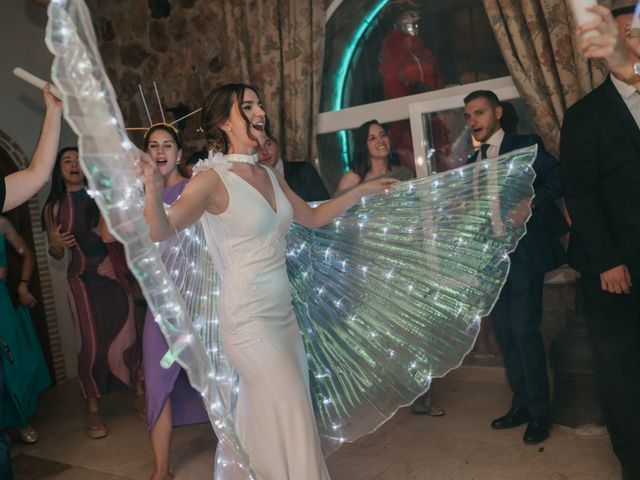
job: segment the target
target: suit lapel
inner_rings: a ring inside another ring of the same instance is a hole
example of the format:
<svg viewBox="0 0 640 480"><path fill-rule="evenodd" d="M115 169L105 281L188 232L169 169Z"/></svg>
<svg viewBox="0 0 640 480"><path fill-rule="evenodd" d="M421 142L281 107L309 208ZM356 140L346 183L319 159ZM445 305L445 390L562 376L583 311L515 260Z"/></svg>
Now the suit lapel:
<svg viewBox="0 0 640 480"><path fill-rule="evenodd" d="M603 85L603 89L607 100L607 104L614 114L620 121L623 126L628 132L634 140L640 149L640 129L626 104L613 83L609 76Z"/></svg>

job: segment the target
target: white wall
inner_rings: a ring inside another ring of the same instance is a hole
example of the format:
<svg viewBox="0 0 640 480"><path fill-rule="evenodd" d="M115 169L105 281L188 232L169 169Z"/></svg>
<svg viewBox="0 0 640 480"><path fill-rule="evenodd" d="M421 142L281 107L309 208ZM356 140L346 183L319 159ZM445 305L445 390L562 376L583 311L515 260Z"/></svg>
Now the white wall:
<svg viewBox="0 0 640 480"><path fill-rule="evenodd" d="M52 57L44 42L45 29L47 20L46 9L38 6L27 0L0 0L0 128L16 142L29 158L36 144L44 111L41 92L12 75L13 68L19 66L44 79L49 79ZM76 344L72 321L66 297L66 286L65 263L49 260L59 326L68 378L77 376ZM60 146L77 144L76 137L68 126L64 125ZM48 186L38 196L42 205L48 191ZM34 225L34 229L40 226Z"/></svg>

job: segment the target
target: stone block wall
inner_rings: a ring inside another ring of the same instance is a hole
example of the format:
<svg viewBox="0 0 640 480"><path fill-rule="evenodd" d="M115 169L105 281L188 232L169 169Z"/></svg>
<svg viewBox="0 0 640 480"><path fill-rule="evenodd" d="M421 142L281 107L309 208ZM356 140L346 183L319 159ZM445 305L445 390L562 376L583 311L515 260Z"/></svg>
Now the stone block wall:
<svg viewBox="0 0 640 480"><path fill-rule="evenodd" d="M148 120L139 93L139 84L143 86L153 122L162 121L158 103L153 93L153 81L157 83L164 109L172 110L169 118L173 120L199 107L210 90L216 85L236 80L225 75L225 69L233 59L229 58L224 43L224 14L222 1L189 0L134 0L127 2L114 2L107 0L95 0L90 6L104 64L116 91L126 124L130 127L148 126ZM183 133L186 144L196 148L202 143L202 136L198 131L201 117L197 114L185 122ZM132 140L140 142L142 134L132 134Z"/></svg>

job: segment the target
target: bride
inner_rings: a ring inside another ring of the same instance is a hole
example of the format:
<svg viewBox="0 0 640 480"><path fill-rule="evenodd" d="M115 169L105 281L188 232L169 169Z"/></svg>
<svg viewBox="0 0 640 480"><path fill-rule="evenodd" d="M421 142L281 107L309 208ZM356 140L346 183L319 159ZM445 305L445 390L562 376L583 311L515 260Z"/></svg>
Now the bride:
<svg viewBox="0 0 640 480"><path fill-rule="evenodd" d="M224 348L240 377L235 428L251 460L252 467L258 479L329 479L321 450L309 390L307 360L293 307L285 259L286 235L292 220L308 228L320 227L330 222L350 207L362 196L383 191L398 180L381 179L361 184L347 194L312 208L292 191L281 176L272 169L258 163L257 147L265 138L265 115L258 93L247 85L230 84L216 89L208 96L203 109L203 127L211 150L221 151L224 155L202 161L194 167L194 175L177 201L165 212L162 200L163 181L155 162L145 155L141 158L146 194L144 211L152 241L162 241L203 217L208 247L221 280L221 292L218 311Z"/></svg>
<svg viewBox="0 0 640 480"><path fill-rule="evenodd" d="M509 271L509 255L525 232L533 190L535 149L524 150L448 172L398 184L387 178L361 184L349 193L314 208L307 206L274 171L257 165L256 147L264 135L265 115L256 90L242 85L227 85L213 91L203 108L203 125L211 148L221 152L201 162L178 202L165 213L162 203L163 180L149 157L141 154L128 139L115 96L99 56L88 10L82 0L57 0L49 5L48 45L55 57L52 75L65 98L65 116L79 136L81 162L96 200L112 232L127 245L128 259L170 348L163 361L176 361L187 371L191 384L202 396L218 440L215 479L285 480L329 478L323 458L342 444L372 432L429 388L431 380L458 366L475 341L481 320L492 308ZM157 245L149 240L148 230L154 240L163 239L178 260L165 268ZM144 201L132 168L141 164L146 191Z"/></svg>

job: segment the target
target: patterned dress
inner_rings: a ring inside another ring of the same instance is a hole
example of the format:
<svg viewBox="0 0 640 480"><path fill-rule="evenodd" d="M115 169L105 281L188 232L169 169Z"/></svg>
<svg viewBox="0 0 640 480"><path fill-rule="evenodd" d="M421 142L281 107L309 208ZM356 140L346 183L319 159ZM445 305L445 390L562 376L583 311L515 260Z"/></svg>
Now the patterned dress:
<svg viewBox="0 0 640 480"><path fill-rule="evenodd" d="M57 223L62 224L62 231L71 231L78 245L72 247L67 271L68 297L74 319L78 343L78 362L79 378L84 397L98 397L109 392L114 384L131 384L139 378L140 350L135 331L132 296L126 280L114 270L108 247L102 240L96 227L89 225L85 213L92 200L84 188L68 194L57 206Z"/></svg>

